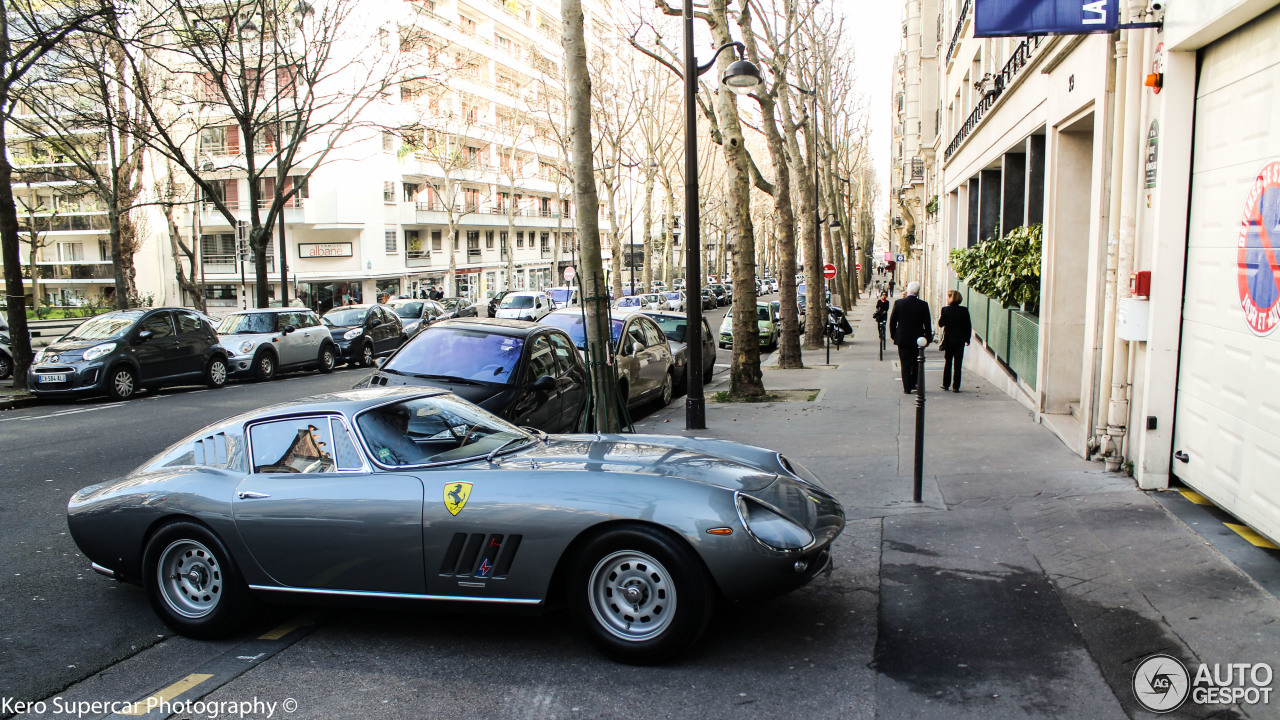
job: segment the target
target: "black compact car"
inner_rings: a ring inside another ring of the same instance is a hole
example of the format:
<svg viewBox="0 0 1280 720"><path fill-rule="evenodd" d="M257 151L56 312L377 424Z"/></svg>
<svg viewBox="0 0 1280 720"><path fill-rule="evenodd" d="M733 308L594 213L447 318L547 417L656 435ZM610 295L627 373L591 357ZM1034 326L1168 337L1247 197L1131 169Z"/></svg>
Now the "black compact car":
<svg viewBox="0 0 1280 720"><path fill-rule="evenodd" d="M397 299L388 303L395 313L401 318L405 334L410 337L438 320L445 318L446 312L437 301L426 299Z"/></svg>
<svg viewBox="0 0 1280 720"><path fill-rule="evenodd" d="M588 396L587 371L569 337L563 331L523 320L477 319L439 321L423 330L356 387L419 385L443 388L514 424L532 427L551 433L577 433Z"/></svg>
<svg viewBox="0 0 1280 720"><path fill-rule="evenodd" d="M674 368L676 375L676 394L682 394L687 386L688 360L687 339L688 317L682 313L655 311L641 311L654 321L667 338L674 358ZM704 383L709 383L713 378L717 352L716 339L705 319L702 317L702 375Z"/></svg>
<svg viewBox="0 0 1280 720"><path fill-rule="evenodd" d="M718 284L711 284L706 287L716 296L717 307L728 305L731 299L725 286Z"/></svg>
<svg viewBox="0 0 1280 720"><path fill-rule="evenodd" d="M708 288L703 288L701 292L701 306L703 310L715 309L719 306L719 302L713 291Z"/></svg>
<svg viewBox="0 0 1280 720"><path fill-rule="evenodd" d="M504 290L495 294L488 302L487 308L488 310L488 317L492 318L496 316L496 312L502 300L508 293L513 292L513 290Z"/></svg>
<svg viewBox="0 0 1280 720"><path fill-rule="evenodd" d="M470 299L459 297L446 297L438 301L444 311L443 319L450 319L466 317L478 317L478 312L475 304Z"/></svg>
<svg viewBox="0 0 1280 720"><path fill-rule="evenodd" d="M332 339L337 346L341 360L348 364L372 367L375 357L391 354L407 340L402 321L392 308L381 304L368 305L351 305L331 309L320 319L329 329Z"/></svg>
<svg viewBox="0 0 1280 720"><path fill-rule="evenodd" d="M28 373L28 387L38 397L68 397L105 394L116 400L130 399L141 388L154 388L164 385L204 383L213 388L223 387L228 377L228 354L211 324L195 312L180 307L115 311L89 319L37 354Z"/></svg>
<svg viewBox="0 0 1280 720"><path fill-rule="evenodd" d="M9 378L13 370L13 359L10 339L6 331L0 331L0 380Z"/></svg>

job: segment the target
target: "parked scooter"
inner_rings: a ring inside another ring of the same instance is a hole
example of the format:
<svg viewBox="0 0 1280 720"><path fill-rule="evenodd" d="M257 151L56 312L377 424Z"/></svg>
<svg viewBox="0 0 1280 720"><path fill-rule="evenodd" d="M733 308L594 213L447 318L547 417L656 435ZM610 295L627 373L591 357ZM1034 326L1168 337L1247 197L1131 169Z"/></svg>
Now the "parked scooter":
<svg viewBox="0 0 1280 720"><path fill-rule="evenodd" d="M833 306L828 306L828 315L827 320L824 326L824 334L830 337L831 342L838 348L843 342L846 335L851 335L853 331L844 312L841 308Z"/></svg>

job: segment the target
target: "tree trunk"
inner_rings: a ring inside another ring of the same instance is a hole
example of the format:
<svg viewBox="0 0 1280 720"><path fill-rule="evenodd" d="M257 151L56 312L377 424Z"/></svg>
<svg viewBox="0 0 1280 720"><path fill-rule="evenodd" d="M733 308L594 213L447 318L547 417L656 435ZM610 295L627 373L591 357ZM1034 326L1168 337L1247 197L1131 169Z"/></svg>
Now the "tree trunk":
<svg viewBox="0 0 1280 720"><path fill-rule="evenodd" d="M622 254L620 232L617 221L616 200L616 186L612 183L606 183L607 197L607 210L610 226L611 259L610 268L613 294L615 298L623 297L622 286ZM636 291L632 286L632 294Z"/></svg>
<svg viewBox="0 0 1280 720"><path fill-rule="evenodd" d="M193 304L197 310L203 312L207 311L204 297L200 287L195 281L196 260L195 253L182 242L179 227L173 215L174 207L168 206L165 213L176 279L180 289L186 291L193 299ZM189 279L182 264L184 255L191 265L192 274Z"/></svg>
<svg viewBox="0 0 1280 720"><path fill-rule="evenodd" d="M563 23L562 38L567 86L574 200L577 209L575 226L581 247L581 274L588 366L591 378L595 428L597 432L617 432L620 428L614 368L610 349L609 302L603 274L598 217L599 202L594 179L591 132L591 81L587 63L587 51L584 34L584 18L580 0L562 0L561 11Z"/></svg>
<svg viewBox="0 0 1280 720"><path fill-rule="evenodd" d="M644 267L642 273L642 281L645 288L652 288L653 246L650 229L652 225L652 203L654 188L654 180L652 170L646 167L645 195L642 232L643 256Z"/></svg>
<svg viewBox="0 0 1280 720"><path fill-rule="evenodd" d="M27 388L27 372L32 360L32 352L26 314L25 296L20 259L17 211L12 191L12 167L6 153L0 153L0 247L3 260L9 331L13 358L13 388L24 392ZM6 123L0 122L0 148L7 147L6 132ZM8 92L0 88L0 107L8 107Z"/></svg>

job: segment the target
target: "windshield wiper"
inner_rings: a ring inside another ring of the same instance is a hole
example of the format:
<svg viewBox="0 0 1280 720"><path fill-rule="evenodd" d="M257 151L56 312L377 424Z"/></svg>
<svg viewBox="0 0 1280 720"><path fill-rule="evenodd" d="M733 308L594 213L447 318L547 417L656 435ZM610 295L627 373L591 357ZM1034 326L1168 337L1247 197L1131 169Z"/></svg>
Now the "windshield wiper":
<svg viewBox="0 0 1280 720"><path fill-rule="evenodd" d="M536 427L528 426L520 426L520 429L533 433L538 437L539 441L545 444L549 438L549 434Z"/></svg>
<svg viewBox="0 0 1280 720"><path fill-rule="evenodd" d="M433 379L465 384L477 385L484 384L482 382L456 376L431 374L410 374L414 377L425 379Z"/></svg>
<svg viewBox="0 0 1280 720"><path fill-rule="evenodd" d="M502 450L513 443L521 440L528 439L518 436L509 439L498 446L486 456L486 461L492 463L495 456Z"/></svg>

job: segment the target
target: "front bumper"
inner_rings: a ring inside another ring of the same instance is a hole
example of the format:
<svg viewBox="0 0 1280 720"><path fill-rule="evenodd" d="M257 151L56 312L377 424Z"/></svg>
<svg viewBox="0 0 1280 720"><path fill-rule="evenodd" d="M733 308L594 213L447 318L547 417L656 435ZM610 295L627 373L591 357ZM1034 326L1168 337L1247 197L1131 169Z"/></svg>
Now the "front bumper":
<svg viewBox="0 0 1280 720"><path fill-rule="evenodd" d="M71 397L98 393L104 391L106 371L102 362L97 360L86 362L34 365L28 372L28 388L33 395L54 397L58 396ZM58 375L64 379L56 381L41 380L41 375L48 379Z"/></svg>

